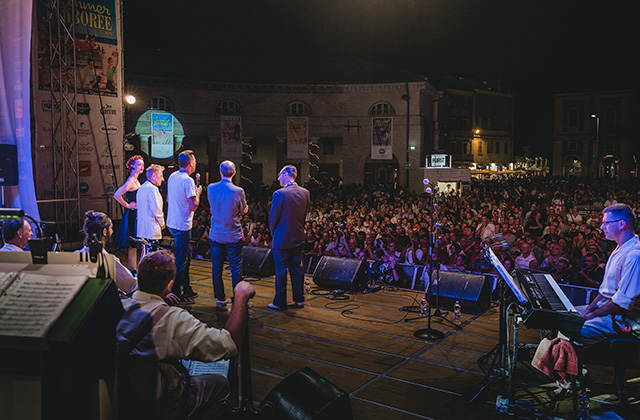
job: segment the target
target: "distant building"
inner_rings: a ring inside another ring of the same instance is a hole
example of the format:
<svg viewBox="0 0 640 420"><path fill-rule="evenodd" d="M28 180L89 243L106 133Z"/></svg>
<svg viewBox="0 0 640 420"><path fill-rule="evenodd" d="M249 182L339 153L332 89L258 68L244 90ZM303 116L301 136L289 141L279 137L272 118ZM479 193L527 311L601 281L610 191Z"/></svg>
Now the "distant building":
<svg viewBox="0 0 640 420"><path fill-rule="evenodd" d="M496 86L491 86L485 82L480 83L461 78L456 80L444 80L445 91L452 97L452 105L449 110L449 116L447 130L447 145L442 149L452 155L454 165L461 167L468 167L474 163L481 168L499 170L513 161L514 119L514 95L506 90Z"/></svg>
<svg viewBox="0 0 640 420"><path fill-rule="evenodd" d="M169 111L175 117L173 128L174 148L194 149L201 172L208 172L215 181L219 162L227 158L235 162L242 182L271 184L280 168L287 163L297 165L301 184L313 177L322 181L342 179L344 183L408 185L411 190L421 190L426 156L438 148L445 138L443 129L448 118L448 96L431 85L424 76L358 59L344 59L255 61L244 63L232 60L210 70L205 80L190 80L182 78L165 78L126 74L126 91L135 93L138 101L126 108L125 126L128 133L136 132L138 140L132 140L128 153L151 153L153 143L161 147L162 138L152 133L149 109ZM309 142L309 157L290 157L288 122L291 117L300 117ZM239 122L237 130L244 144L241 155L222 144L222 122L223 117ZM390 139L392 145L387 152L372 142L374 121L389 122L384 139ZM490 156L501 156L512 149L502 140L499 146L493 146ZM491 127L502 126L502 122L488 122L484 114L478 114L487 130L486 136L494 136ZM475 101L484 103L500 96L479 94ZM377 159L378 152L385 153L385 159Z"/></svg>
<svg viewBox="0 0 640 420"><path fill-rule="evenodd" d="M608 92L586 92L554 95L554 132L552 174L559 176L614 177L622 179L638 177L638 163L640 147L638 130L636 126L638 119L638 93L633 91L610 91Z"/></svg>

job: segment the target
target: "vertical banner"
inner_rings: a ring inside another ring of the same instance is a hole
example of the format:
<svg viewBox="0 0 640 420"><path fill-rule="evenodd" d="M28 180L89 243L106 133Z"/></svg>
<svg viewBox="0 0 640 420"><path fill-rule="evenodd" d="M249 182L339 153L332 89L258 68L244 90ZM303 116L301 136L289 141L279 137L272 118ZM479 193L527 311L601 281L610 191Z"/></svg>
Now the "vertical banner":
<svg viewBox="0 0 640 420"><path fill-rule="evenodd" d="M377 159L381 160L392 159L393 155L392 147L393 143L393 117L374 117L372 120L372 134L371 155L371 159Z"/></svg>
<svg viewBox="0 0 640 420"><path fill-rule="evenodd" d="M150 155L155 158L160 159L164 159L171 158L174 153L174 138L173 115L169 113L161 112L151 112L151 126L152 134Z"/></svg>
<svg viewBox="0 0 640 420"><path fill-rule="evenodd" d="M242 158L242 125L241 116L221 116L220 125L221 123L221 158Z"/></svg>
<svg viewBox="0 0 640 420"><path fill-rule="evenodd" d="M17 185L8 185L16 182L8 182L9 173L14 172L5 167L0 168L0 175L5 207L20 208L36 220L40 220L33 178L33 168L31 148L30 74L32 2L21 0L1 0L0 6L0 143L17 151L17 162L12 162L2 159L2 163L17 164Z"/></svg>
<svg viewBox="0 0 640 420"><path fill-rule="evenodd" d="M76 61L75 73L77 116L77 140L79 167L79 190L81 198L81 212L89 208L106 212L112 195L119 186L115 184L114 173L120 185L127 179L123 166L123 117L122 90L123 76L120 44L121 40L120 1L112 0L75 0L73 15L70 9L60 11L75 28L74 48ZM36 10L33 37L33 69L35 133L35 157L37 165L37 193L39 201L54 198L54 187L56 168L53 168L53 157L52 124L61 124L62 121L52 121L51 78L51 64L47 0L35 0ZM58 71L54 62L53 71Z"/></svg>
<svg viewBox="0 0 640 420"><path fill-rule="evenodd" d="M287 159L308 159L308 117L287 117Z"/></svg>

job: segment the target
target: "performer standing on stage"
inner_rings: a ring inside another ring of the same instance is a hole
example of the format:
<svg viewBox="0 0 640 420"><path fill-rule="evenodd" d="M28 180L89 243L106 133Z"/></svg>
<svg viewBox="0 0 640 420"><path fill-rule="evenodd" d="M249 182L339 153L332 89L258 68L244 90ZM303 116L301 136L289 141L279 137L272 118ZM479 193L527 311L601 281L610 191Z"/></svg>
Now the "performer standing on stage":
<svg viewBox="0 0 640 420"><path fill-rule="evenodd" d="M158 188L164 180L163 174L164 168L163 166L152 164L146 170L147 181L138 189L137 196L137 237L142 238L150 242L156 242L162 238L162 230L165 225L165 221L163 211L163 203L161 195ZM143 245L141 258L152 250L147 245Z"/></svg>
<svg viewBox="0 0 640 420"><path fill-rule="evenodd" d="M222 277L222 270L225 257L227 257L231 273L233 290L242 279L242 268L244 237L241 221L243 214L248 211L244 189L233 184L233 178L236 173L235 163L227 160L220 164L220 171L221 181L208 185L208 196L211 212L211 224L209 237L210 241L214 295L217 301L215 306L222 307L227 305Z"/></svg>
<svg viewBox="0 0 640 420"><path fill-rule="evenodd" d="M193 303L193 299L199 295L191 288L189 277L191 231L194 212L198 207L202 190L201 186L196 186L194 180L189 176L196 170L196 159L192 150L185 150L178 155L179 170L170 175L167 184L167 200L168 204L167 225L174 239L174 246L176 270L176 276L172 292L179 297L182 303Z"/></svg>
<svg viewBox="0 0 640 420"><path fill-rule="evenodd" d="M295 181L297 174L297 169L292 165L284 166L277 177L282 188L274 192L269 217L269 225L273 236L272 249L276 268L275 293L274 302L268 305L269 309L282 310L287 308L286 288L287 284L287 270L290 271L293 299L297 307L304 307L304 293L303 289L304 277L302 266L302 257L305 240L304 225L305 218L310 204L310 198L309 191L297 185Z"/></svg>
<svg viewBox="0 0 640 420"><path fill-rule="evenodd" d="M635 219L634 213L628 205L619 203L606 207L603 211L603 218L600 226L604 232L606 239L615 241L617 246L607 261L603 280L600 286L598 295L584 311L582 315L586 320L581 330L581 341L588 345L622 333L626 326L626 319L636 323L640 321L640 242L633 230Z"/></svg>
<svg viewBox="0 0 640 420"><path fill-rule="evenodd" d="M140 186L138 177L144 170L144 161L141 155L134 155L127 162L127 167L130 171L130 175L125 182L114 194L113 198L126 209L124 213L114 241L116 248L128 248L128 259L129 267L134 273L137 269L137 244L128 238L136 236L136 230L135 226L137 217L136 212L137 207L136 198L136 193Z"/></svg>

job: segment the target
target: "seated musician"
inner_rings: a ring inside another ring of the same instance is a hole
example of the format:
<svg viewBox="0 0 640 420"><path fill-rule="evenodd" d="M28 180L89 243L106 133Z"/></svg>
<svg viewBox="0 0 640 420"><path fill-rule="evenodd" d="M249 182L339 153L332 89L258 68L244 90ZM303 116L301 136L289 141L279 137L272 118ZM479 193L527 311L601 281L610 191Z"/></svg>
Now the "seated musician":
<svg viewBox="0 0 640 420"><path fill-rule="evenodd" d="M90 249L89 244L94 236L102 244L102 253L107 253L104 247L111 237L113 233L113 225L111 220L106 214L96 211L90 210L85 213L85 219L83 225L84 242L83 243L84 247L76 252L90 253ZM115 283L118 288L126 294L132 293L137 287L137 283L136 279L126 267L116 257L116 270Z"/></svg>
<svg viewBox="0 0 640 420"><path fill-rule="evenodd" d="M5 220L2 225L2 235L4 244L0 251L23 251L32 235L32 229L30 223L24 218L16 219Z"/></svg>
<svg viewBox="0 0 640 420"><path fill-rule="evenodd" d="M603 216L601 226L606 238L616 242L617 246L606 263L603 281L599 288L599 294L586 308L582 314L586 321L581 330L581 341L585 344L592 344L619 334L620 328L624 330L626 325L625 318L640 321L640 242L633 230L635 219L632 209L627 205L618 203L607 207L603 210Z"/></svg>
<svg viewBox="0 0 640 420"><path fill-rule="evenodd" d="M163 299L171 290L175 275L175 265L173 255L163 250L150 253L143 258L138 267L139 290L133 294L133 299L124 301L126 311L117 328L118 352L127 355L147 357L152 360L175 359L200 360L206 363L228 358L237 354L247 322L247 302L255 293L251 285L243 281L239 282L234 291L234 302L230 316L223 329L210 328L182 308L168 306ZM173 414L182 418L209 418L229 392L229 382L221 375L199 375L191 377L191 384L183 384L180 377L168 382L176 386L166 394L170 399L174 396L184 395L185 390L190 393L188 413L171 413L171 407L178 407L178 401L167 401L167 418L173 418Z"/></svg>

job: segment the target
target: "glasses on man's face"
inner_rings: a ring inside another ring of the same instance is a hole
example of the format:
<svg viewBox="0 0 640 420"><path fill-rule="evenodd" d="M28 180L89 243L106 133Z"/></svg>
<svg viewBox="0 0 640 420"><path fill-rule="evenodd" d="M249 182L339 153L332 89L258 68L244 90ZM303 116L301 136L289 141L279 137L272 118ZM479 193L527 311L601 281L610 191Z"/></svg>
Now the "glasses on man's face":
<svg viewBox="0 0 640 420"><path fill-rule="evenodd" d="M617 220L607 221L603 221L602 220L601 225L609 225L607 224L618 222L622 220L623 219L619 219Z"/></svg>

